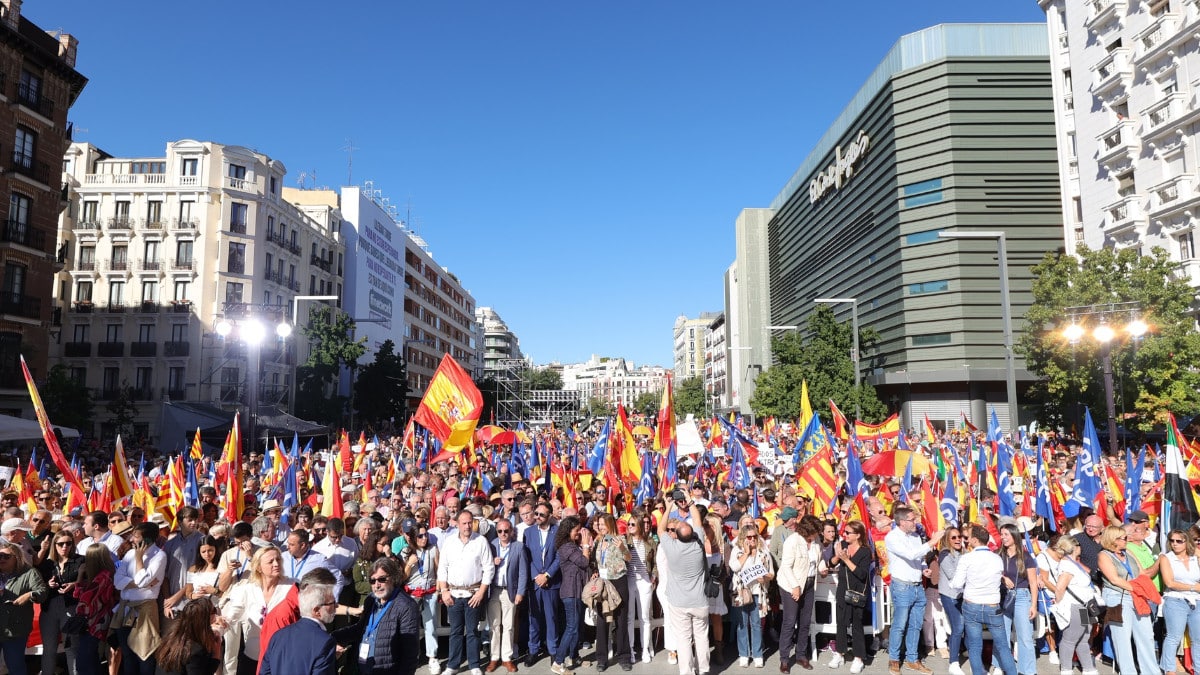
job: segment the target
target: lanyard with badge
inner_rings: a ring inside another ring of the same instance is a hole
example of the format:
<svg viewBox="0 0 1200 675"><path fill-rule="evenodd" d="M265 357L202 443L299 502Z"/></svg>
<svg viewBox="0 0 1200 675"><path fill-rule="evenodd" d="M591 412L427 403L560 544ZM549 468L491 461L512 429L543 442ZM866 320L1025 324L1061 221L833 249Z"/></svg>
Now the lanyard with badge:
<svg viewBox="0 0 1200 675"><path fill-rule="evenodd" d="M372 613L370 617L360 645L358 659L360 663L365 662L371 657L374 650L374 635L380 623L396 597L396 592L395 591L386 603L379 607Z"/></svg>
<svg viewBox="0 0 1200 675"><path fill-rule="evenodd" d="M291 578L295 579L299 579L299 573L303 571L304 567L311 552L309 550L299 561L299 567L296 566L297 561L293 558L291 565L292 571Z"/></svg>

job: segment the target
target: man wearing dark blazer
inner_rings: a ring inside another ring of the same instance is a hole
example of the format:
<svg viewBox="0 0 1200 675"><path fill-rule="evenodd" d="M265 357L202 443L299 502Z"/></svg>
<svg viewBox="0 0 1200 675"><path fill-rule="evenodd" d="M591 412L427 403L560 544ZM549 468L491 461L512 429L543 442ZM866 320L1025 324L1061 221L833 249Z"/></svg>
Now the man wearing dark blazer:
<svg viewBox="0 0 1200 675"><path fill-rule="evenodd" d="M559 594L561 579L556 549L554 545L557 527L551 524L551 510L549 505L539 502L534 511L536 524L524 530L523 539L533 591L530 595L529 612L529 633L527 666L533 666L544 645L551 655L557 653L559 626L563 625Z"/></svg>
<svg viewBox="0 0 1200 675"><path fill-rule="evenodd" d="M490 659L486 672L494 672L502 660L505 669L510 673L517 671L513 661L516 654L516 626L519 609L528 591L529 581L528 563L522 543L515 540L515 527L508 519L500 519L495 525L497 539L491 542L496 570L493 584L489 588L488 622L491 628Z"/></svg>
<svg viewBox="0 0 1200 675"><path fill-rule="evenodd" d="M298 601L301 620L276 632L269 641L266 652L260 664L259 675L336 675L337 669L334 638L326 631L326 625L333 621L337 605L334 595L334 585L312 584L300 591Z"/></svg>

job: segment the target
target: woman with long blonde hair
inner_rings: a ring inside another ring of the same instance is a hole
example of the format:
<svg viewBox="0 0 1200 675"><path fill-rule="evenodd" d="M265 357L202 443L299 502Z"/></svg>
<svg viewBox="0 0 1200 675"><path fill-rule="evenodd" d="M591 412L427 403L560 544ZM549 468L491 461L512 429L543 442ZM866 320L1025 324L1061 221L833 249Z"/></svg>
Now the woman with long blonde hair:
<svg viewBox="0 0 1200 675"><path fill-rule="evenodd" d="M282 556L280 550L273 545L256 550L250 564L250 577L239 582L230 589L226 603L221 613L222 619L227 626L240 625L244 645L242 653L238 656L237 675L255 675L257 668L257 659L261 652L259 639L264 619L269 611L285 599L294 582L282 575Z"/></svg>
<svg viewBox="0 0 1200 675"><path fill-rule="evenodd" d="M736 628L739 657L739 667L748 667L753 657L755 667L764 667L763 656L761 618L767 608L770 583L774 576L774 564L768 549L752 519L740 527L729 557L729 567L732 574L730 593Z"/></svg>

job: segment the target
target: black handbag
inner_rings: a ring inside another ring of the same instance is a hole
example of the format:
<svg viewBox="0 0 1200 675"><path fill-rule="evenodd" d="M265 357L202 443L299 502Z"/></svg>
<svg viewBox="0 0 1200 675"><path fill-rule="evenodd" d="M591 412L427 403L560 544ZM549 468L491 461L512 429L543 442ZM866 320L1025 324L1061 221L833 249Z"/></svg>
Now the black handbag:
<svg viewBox="0 0 1200 675"><path fill-rule="evenodd" d="M84 632L87 627L87 617L79 614L75 609L68 609L67 616L62 628L63 633L71 635L76 635Z"/></svg>
<svg viewBox="0 0 1200 675"><path fill-rule="evenodd" d="M858 591L847 588L843 594L846 604L853 607L864 608L867 606L867 595L865 591Z"/></svg>

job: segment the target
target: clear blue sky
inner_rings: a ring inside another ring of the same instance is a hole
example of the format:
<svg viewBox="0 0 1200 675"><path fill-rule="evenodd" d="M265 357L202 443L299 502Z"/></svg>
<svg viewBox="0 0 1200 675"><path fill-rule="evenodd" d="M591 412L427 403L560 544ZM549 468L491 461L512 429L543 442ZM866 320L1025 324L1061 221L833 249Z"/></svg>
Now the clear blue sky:
<svg viewBox="0 0 1200 675"><path fill-rule="evenodd" d="M733 259L733 221L742 207L766 207L899 35L939 23L986 21L1045 22L1036 0L871 0L855 3L784 0L498 1L494 0L214 2L26 0L22 12L45 30L64 29L80 39L78 67L91 81L71 112L77 138L119 156L160 156L171 139L190 138L253 147L288 166L287 185L296 187L300 172L316 172L318 185L334 187L347 183L348 139L353 142L353 182L370 180L400 207L411 206L412 224L429 243L436 259L456 273L481 305L494 306L538 362L585 360L591 352L670 366L674 318L722 308L722 275Z"/></svg>

